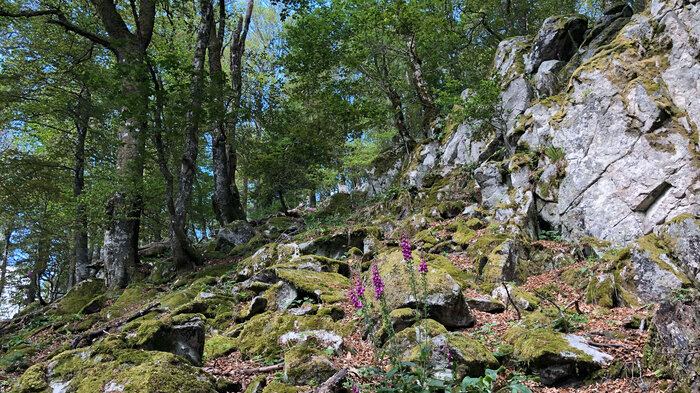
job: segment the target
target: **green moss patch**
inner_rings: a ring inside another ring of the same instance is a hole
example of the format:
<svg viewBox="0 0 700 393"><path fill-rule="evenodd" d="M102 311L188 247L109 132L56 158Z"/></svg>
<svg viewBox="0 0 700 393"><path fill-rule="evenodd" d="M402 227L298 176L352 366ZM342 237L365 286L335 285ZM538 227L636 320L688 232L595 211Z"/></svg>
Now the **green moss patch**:
<svg viewBox="0 0 700 393"><path fill-rule="evenodd" d="M223 336L215 336L205 340L205 343L203 355L203 363L213 359L227 355L232 352L236 349L235 345L237 340L235 339Z"/></svg>

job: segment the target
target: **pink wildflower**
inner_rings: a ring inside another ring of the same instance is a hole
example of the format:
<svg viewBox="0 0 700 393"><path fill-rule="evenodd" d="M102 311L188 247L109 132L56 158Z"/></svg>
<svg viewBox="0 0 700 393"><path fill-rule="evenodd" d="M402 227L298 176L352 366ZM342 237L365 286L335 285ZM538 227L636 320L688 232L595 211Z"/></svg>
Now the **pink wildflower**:
<svg viewBox="0 0 700 393"><path fill-rule="evenodd" d="M427 263L421 252L421 262L419 266L419 272L425 274L429 273L428 272L428 268Z"/></svg>
<svg viewBox="0 0 700 393"><path fill-rule="evenodd" d="M375 293L375 299L379 300L382 294L383 294L384 288L384 284L378 271L377 266L378 265L374 264L372 270L373 275L372 279L374 287Z"/></svg>
<svg viewBox="0 0 700 393"><path fill-rule="evenodd" d="M411 248L412 248L405 233L406 232L402 233L401 245L403 256L405 261L411 261L412 259Z"/></svg>

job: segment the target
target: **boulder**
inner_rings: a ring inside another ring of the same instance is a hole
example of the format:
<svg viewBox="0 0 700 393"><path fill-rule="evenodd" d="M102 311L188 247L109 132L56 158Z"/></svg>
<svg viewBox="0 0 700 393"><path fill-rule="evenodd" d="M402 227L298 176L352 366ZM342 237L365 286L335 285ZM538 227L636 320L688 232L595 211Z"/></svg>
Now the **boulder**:
<svg viewBox="0 0 700 393"><path fill-rule="evenodd" d="M557 384L574 379L580 379L608 364L613 361L613 357L586 344L586 338L571 334L562 334L549 329L536 329L524 331L520 328L515 327L508 330L504 336L505 340L511 343L513 347L513 355L524 361L532 372L539 376L542 383L549 386Z"/></svg>
<svg viewBox="0 0 700 393"><path fill-rule="evenodd" d="M543 62L549 60L555 60L568 61L576 52L584 37L588 23L586 18L582 16L559 16L547 18L540 29L536 38L530 55L525 62L525 71L528 73L536 72Z"/></svg>
<svg viewBox="0 0 700 393"><path fill-rule="evenodd" d="M285 359L283 372L288 383L294 385L320 385L337 372L338 368L331 362L327 358L321 351L306 347L295 347L286 352L284 359Z"/></svg>
<svg viewBox="0 0 700 393"><path fill-rule="evenodd" d="M255 236L255 232L252 226L246 220L239 220L231 223L217 232L216 251L220 251L227 252L236 246L244 244L251 240Z"/></svg>
<svg viewBox="0 0 700 393"><path fill-rule="evenodd" d="M510 284L505 284L507 287L507 292L503 285L497 287L492 291L491 296L506 304L510 303L509 296L520 310L532 311L536 309L540 302L537 298L521 289Z"/></svg>
<svg viewBox="0 0 700 393"><path fill-rule="evenodd" d="M403 361L417 362L421 349L421 345L428 345L430 349L428 364L437 379L444 380L452 380L453 367L457 374L457 379L460 380L466 376L477 377L482 375L487 368L493 369L498 368L498 362L491 352L484 345L460 332L448 333L444 326L433 320L427 319L416 323L410 328L404 330L397 335L397 342Z"/></svg>
<svg viewBox="0 0 700 393"><path fill-rule="evenodd" d="M700 217L686 214L674 218L664 225L658 228L655 232L657 236L669 247L677 261L677 265L689 278L700 284Z"/></svg>
<svg viewBox="0 0 700 393"><path fill-rule="evenodd" d="M363 250L365 238L372 237L379 239L383 236L378 227L366 227L351 231L350 233L341 233L323 236L304 243L300 245L300 250L302 254L306 255L310 254L335 259L342 259L353 247Z"/></svg>
<svg viewBox="0 0 700 393"><path fill-rule="evenodd" d="M491 209L497 204L502 202L508 198L507 192L509 188L504 181L502 173L498 164L493 162L487 162L474 171L474 177L480 189L482 205L487 209Z"/></svg>
<svg viewBox="0 0 700 393"><path fill-rule="evenodd" d="M680 269L674 255L665 243L652 233L637 240L619 254L615 262L615 269L621 280L620 284L637 295L643 302L660 302L669 298L674 290L691 285L691 281Z"/></svg>
<svg viewBox="0 0 700 393"><path fill-rule="evenodd" d="M429 271L426 276L427 280L427 296L425 300L428 314L431 318L450 328L468 327L474 324L474 318L471 313L463 295L462 287L458 282L461 278L455 275L460 273L448 260L446 264L442 259L428 256L427 261ZM388 306L390 310L415 307L422 308L422 295L420 290L417 299L413 295L409 276L400 250L381 254L375 258L379 273L384 281L384 295ZM366 273L365 282L372 283L372 270ZM418 258L414 256L414 272L418 271ZM374 288L368 288L368 294L374 295ZM452 274L448 271L449 265L453 267ZM418 273L415 273L418 281Z"/></svg>
<svg viewBox="0 0 700 393"><path fill-rule="evenodd" d="M103 392L131 392L140 393L185 391L195 393L216 393L215 380L199 368L191 366L186 360L167 352L147 351L132 349L124 349L108 353L86 349L80 349L61 353L47 362L37 364L28 369L18 382L16 392L37 392L42 391L65 392Z"/></svg>
<svg viewBox="0 0 700 393"><path fill-rule="evenodd" d="M660 306L652 320L652 325L650 329L648 347L650 354L649 362L651 367L661 371L664 376L674 380L670 388L676 391L700 391L700 353L698 349L700 345L700 295L696 292L678 300L663 302Z"/></svg>
<svg viewBox="0 0 700 393"><path fill-rule="evenodd" d="M58 303L57 312L63 314L76 314L89 304L95 299L103 295L106 291L104 280L92 278L83 281L72 287Z"/></svg>
<svg viewBox="0 0 700 393"><path fill-rule="evenodd" d="M126 335L126 342L130 347L154 351L170 352L186 359L195 366L201 366L205 342L204 323L200 316L184 314L171 319L158 320L158 319L138 321L134 324L125 326L126 332L136 327L135 331Z"/></svg>
<svg viewBox="0 0 700 393"><path fill-rule="evenodd" d="M505 306L502 302L492 299L483 297L485 298L471 298L467 300L467 303L471 309L493 314L501 313L505 311Z"/></svg>
<svg viewBox="0 0 700 393"><path fill-rule="evenodd" d="M246 323L237 340L237 347L244 359L250 359L257 356L261 356L266 359L272 359L280 353L282 349L279 338L290 332L295 333L306 331L323 331L338 334L339 326L328 316L308 316L278 315L271 313L263 313L252 318Z"/></svg>
<svg viewBox="0 0 700 393"><path fill-rule="evenodd" d="M282 244L270 243L256 251L253 255L240 262L236 272L236 281L243 281L252 277L266 269L274 265L286 263L300 256L300 247L294 243Z"/></svg>

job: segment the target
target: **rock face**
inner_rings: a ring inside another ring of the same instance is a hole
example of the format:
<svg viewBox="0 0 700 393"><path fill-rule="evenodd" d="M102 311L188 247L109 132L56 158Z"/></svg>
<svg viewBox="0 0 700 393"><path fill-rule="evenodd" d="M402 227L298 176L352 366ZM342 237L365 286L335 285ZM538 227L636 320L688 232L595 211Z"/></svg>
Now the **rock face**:
<svg viewBox="0 0 700 393"><path fill-rule="evenodd" d="M536 71L544 61L551 60L555 60L568 61L576 52L580 43L582 42L586 31L588 22L586 18L577 16L572 17L566 16L560 17L551 17L546 19L539 31L534 43L532 51L529 57L525 62L525 72L532 73Z"/></svg>
<svg viewBox="0 0 700 393"><path fill-rule="evenodd" d="M692 392L700 390L700 354L697 350L700 346L700 297L696 294L679 301L662 303L660 307L653 318L649 344L651 353L650 364L654 367L661 370L669 377L675 380L674 384L678 384L689 387Z"/></svg>

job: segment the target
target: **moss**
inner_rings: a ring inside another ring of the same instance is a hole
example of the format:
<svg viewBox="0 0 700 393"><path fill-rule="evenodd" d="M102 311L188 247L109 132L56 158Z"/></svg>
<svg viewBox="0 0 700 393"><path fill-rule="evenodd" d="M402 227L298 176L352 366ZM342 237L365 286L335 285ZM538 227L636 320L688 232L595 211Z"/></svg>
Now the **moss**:
<svg viewBox="0 0 700 393"><path fill-rule="evenodd" d="M614 281L614 276L606 274L598 278L590 281L586 294L585 302L596 304L602 307L612 308L618 305L617 298L618 285Z"/></svg>
<svg viewBox="0 0 700 393"><path fill-rule="evenodd" d="M307 270L283 269L275 269L279 278L293 285L303 295L312 296L318 298L321 302L328 303L333 303L341 301L345 299L343 294L346 289L350 287L350 282L348 278L336 273L318 272Z"/></svg>
<svg viewBox="0 0 700 393"><path fill-rule="evenodd" d="M463 201L444 201L438 204L438 211L443 218L449 218L454 217L461 213L465 207Z"/></svg>
<svg viewBox="0 0 700 393"><path fill-rule="evenodd" d="M688 286L692 284L685 274L675 269L664 260L664 258L671 259L671 251L665 243L654 234L649 234L638 239L630 246L623 250L614 261L614 266L618 272L626 265L628 265L630 256L630 250L634 248L643 252L653 261L657 264L660 269L667 271L675 275L681 282L683 286Z"/></svg>
<svg viewBox="0 0 700 393"><path fill-rule="evenodd" d="M427 338L437 337L442 334L446 334L448 331L442 324L432 319L423 319L409 328L403 330L396 335L397 341L405 347L419 343L418 342L417 336L423 332ZM420 339L425 339L425 336Z"/></svg>
<svg viewBox="0 0 700 393"><path fill-rule="evenodd" d="M470 245L466 252L467 256L477 259L483 256L489 255L495 248L503 243L508 239L507 235L503 234L484 234L478 237L474 243Z"/></svg>
<svg viewBox="0 0 700 393"><path fill-rule="evenodd" d="M334 305L330 305L328 306L320 307L315 315L322 316L328 316L332 318L336 322L343 319L345 316L345 311L341 307Z"/></svg>
<svg viewBox="0 0 700 393"><path fill-rule="evenodd" d="M417 242L421 242L427 244L431 246L437 244L439 241L432 233L431 231L426 229L426 230L421 231L414 236L413 240Z"/></svg>
<svg viewBox="0 0 700 393"><path fill-rule="evenodd" d="M236 341L235 339L223 336L215 336L205 340L205 343L202 361L204 362L224 356L236 350L235 346Z"/></svg>
<svg viewBox="0 0 700 393"><path fill-rule="evenodd" d="M266 375L258 375L248 384L244 393L260 393L266 384Z"/></svg>
<svg viewBox="0 0 700 393"><path fill-rule="evenodd" d="M280 268L306 270L303 266L309 264L319 266L322 272L326 272L337 273L347 277L350 275L350 268L348 262L315 255L304 255L289 262L273 266L274 269Z"/></svg>
<svg viewBox="0 0 700 393"><path fill-rule="evenodd" d="M58 313L63 314L76 314L95 298L107 291L103 280L99 279L89 279L80 283L71 289L61 300L58 304Z"/></svg>
<svg viewBox="0 0 700 393"><path fill-rule="evenodd" d="M565 270L560 274L560 279L569 285L577 289L582 289L588 286L591 278L592 271L589 267L577 268L572 267Z"/></svg>
<svg viewBox="0 0 700 393"><path fill-rule="evenodd" d="M453 351L457 352L457 356L462 358L456 365L458 378L463 378L464 376L477 377L484 375L485 369L497 369L499 365L498 361L491 352L484 345L477 341L467 337L461 333L451 333L446 335L448 347Z"/></svg>
<svg viewBox="0 0 700 393"><path fill-rule="evenodd" d="M278 382L272 382L267 385L263 391L263 393L296 393L302 391L302 389L293 386Z"/></svg>
<svg viewBox="0 0 700 393"><path fill-rule="evenodd" d="M144 300L151 299L156 295L157 291L151 287L144 284L131 284L122 292L114 303L100 312L101 316L106 319L113 319L123 316L127 311L144 302Z"/></svg>
<svg viewBox="0 0 700 393"><path fill-rule="evenodd" d="M224 275L234 268L235 268L235 265L228 263L219 264L210 266L203 268L196 273L193 278L198 279L206 277L212 277L216 278Z"/></svg>
<svg viewBox="0 0 700 393"><path fill-rule="evenodd" d="M163 297L159 300L162 306L168 309L174 309L187 303L193 300L197 295L200 291L200 288L194 286L190 286L183 290L179 290Z"/></svg>
<svg viewBox="0 0 700 393"><path fill-rule="evenodd" d="M552 359L559 359L562 352L568 352L574 354L577 359L585 361L592 361L592 357L586 354L581 350L571 347L566 339L560 334L550 329L534 329L523 332L521 330L517 335L512 333L506 335L510 338L514 351L514 355L532 367L545 367L549 366Z"/></svg>
<svg viewBox="0 0 700 393"><path fill-rule="evenodd" d="M271 359L281 352L281 348L278 342L278 338L285 333L292 331L321 330L338 331L338 326L330 317L313 315L309 316L277 315L269 312L254 316L246 323L237 340L237 347L245 360L259 355L267 359Z"/></svg>
<svg viewBox="0 0 700 393"><path fill-rule="evenodd" d="M319 212L319 216L348 216L351 212L351 195L347 193L336 193L331 196L330 200L328 205Z"/></svg>
<svg viewBox="0 0 700 393"><path fill-rule="evenodd" d="M476 237L476 231L466 226L460 226L459 228L452 237L452 240L457 244L463 247L468 246L471 241Z"/></svg>
<svg viewBox="0 0 700 393"><path fill-rule="evenodd" d="M18 393L28 393L41 392L48 388L48 384L46 378L46 367L42 364L36 364L28 369L20 378L18 382L18 387L15 391Z"/></svg>
<svg viewBox="0 0 700 393"><path fill-rule="evenodd" d="M268 239L263 233L257 233L251 240L246 243L235 246L229 253L230 256L247 256L251 255L267 243L268 243Z"/></svg>

